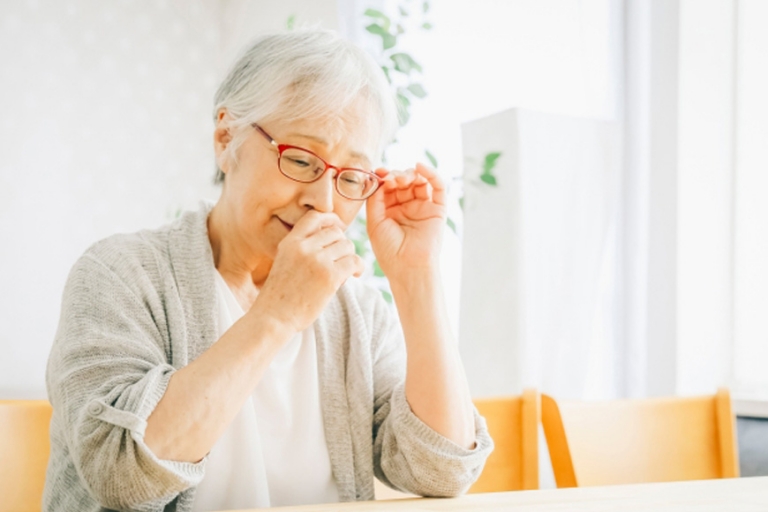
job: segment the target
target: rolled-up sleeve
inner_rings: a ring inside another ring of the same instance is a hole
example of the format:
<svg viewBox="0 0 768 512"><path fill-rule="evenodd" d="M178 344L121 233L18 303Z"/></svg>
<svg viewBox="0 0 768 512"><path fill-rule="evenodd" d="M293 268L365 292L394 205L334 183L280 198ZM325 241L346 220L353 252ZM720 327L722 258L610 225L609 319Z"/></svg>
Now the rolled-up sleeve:
<svg viewBox="0 0 768 512"><path fill-rule="evenodd" d="M65 288L60 322L47 368L47 386L54 412L52 428L61 429L60 435L66 442L66 456L70 457L85 488L102 507L121 510L161 510L181 492L199 483L204 476L205 460L193 464L158 459L143 442L147 420L163 395L174 370L166 356L167 332L156 318L160 311L151 307L152 298L141 297L113 270L86 254L74 265ZM52 453L52 457L65 455Z"/></svg>
<svg viewBox="0 0 768 512"><path fill-rule="evenodd" d="M374 405L374 471L377 478L394 489L423 496L450 497L462 494L477 480L493 447L493 443L488 433L485 421L474 408L476 444L472 449L464 448L436 432L422 421L412 412L405 395L405 347L400 327L391 311L378 311L376 323L382 327L374 332L377 348L374 361L375 400Z"/></svg>

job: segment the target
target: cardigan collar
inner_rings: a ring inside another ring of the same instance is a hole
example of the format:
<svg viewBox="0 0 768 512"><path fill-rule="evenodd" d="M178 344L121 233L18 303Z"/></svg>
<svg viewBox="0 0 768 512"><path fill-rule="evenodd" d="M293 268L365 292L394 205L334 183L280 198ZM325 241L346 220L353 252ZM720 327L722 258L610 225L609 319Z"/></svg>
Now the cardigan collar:
<svg viewBox="0 0 768 512"><path fill-rule="evenodd" d="M204 200L198 210L186 212L173 224L169 238L169 254L175 281L184 312L187 343L187 353L182 364L188 364L204 352L217 340L218 328L218 319L215 300L214 261L208 233L207 220L214 203Z"/></svg>

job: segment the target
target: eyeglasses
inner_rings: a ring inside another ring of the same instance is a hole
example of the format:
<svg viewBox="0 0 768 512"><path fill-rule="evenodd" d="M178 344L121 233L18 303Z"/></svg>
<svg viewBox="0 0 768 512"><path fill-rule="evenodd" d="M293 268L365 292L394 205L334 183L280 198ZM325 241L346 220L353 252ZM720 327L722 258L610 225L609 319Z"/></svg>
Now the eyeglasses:
<svg viewBox="0 0 768 512"><path fill-rule="evenodd" d="M365 200L374 194L384 180L372 172L355 168L340 168L329 164L316 154L306 149L291 145L279 144L265 131L256 124L251 125L268 140L270 144L278 149L278 168L283 175L291 180L303 183L311 183L320 179L328 169L334 169L336 173L334 180L336 190L341 196L353 200Z"/></svg>

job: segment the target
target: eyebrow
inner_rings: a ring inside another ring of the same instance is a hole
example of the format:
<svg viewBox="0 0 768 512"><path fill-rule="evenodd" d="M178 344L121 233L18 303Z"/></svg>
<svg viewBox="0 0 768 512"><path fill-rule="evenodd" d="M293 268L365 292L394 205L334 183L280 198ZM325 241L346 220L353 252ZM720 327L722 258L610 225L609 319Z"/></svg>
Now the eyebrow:
<svg viewBox="0 0 768 512"><path fill-rule="evenodd" d="M300 133L292 133L287 135L287 137L298 137L307 139L312 140L326 146L330 145L329 144L328 140L318 136ZM372 165L370 160L365 154L351 150L350 155L351 157L365 162L368 166Z"/></svg>

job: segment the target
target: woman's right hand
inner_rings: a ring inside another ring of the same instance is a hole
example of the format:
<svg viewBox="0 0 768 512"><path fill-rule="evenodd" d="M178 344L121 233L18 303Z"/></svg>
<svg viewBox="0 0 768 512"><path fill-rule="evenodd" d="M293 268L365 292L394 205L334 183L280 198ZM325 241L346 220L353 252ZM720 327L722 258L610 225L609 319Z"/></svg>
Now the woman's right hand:
<svg viewBox="0 0 768 512"><path fill-rule="evenodd" d="M268 277L251 309L259 315L268 315L296 332L301 332L313 323L342 284L351 276L360 277L364 269L363 261L355 252L354 244L344 236L344 225L335 213L319 213L312 209L299 220L278 246L278 251Z"/></svg>

